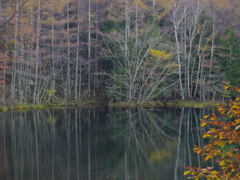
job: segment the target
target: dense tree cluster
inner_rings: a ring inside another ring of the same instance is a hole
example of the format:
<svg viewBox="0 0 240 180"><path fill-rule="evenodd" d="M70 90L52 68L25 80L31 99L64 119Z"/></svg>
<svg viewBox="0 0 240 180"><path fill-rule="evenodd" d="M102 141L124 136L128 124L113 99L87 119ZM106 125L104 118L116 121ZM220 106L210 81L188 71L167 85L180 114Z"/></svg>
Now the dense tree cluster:
<svg viewBox="0 0 240 180"><path fill-rule="evenodd" d="M220 82L224 80L233 85L239 84L240 78L239 42L240 2L236 0L149 0L34 0L0 0L0 31L0 82L2 106L27 103L37 104L58 99L81 101L85 98L98 96L100 92L104 92L110 101L135 101L140 104L159 98L177 98L181 99L198 98L202 101L215 100L221 92Z"/></svg>

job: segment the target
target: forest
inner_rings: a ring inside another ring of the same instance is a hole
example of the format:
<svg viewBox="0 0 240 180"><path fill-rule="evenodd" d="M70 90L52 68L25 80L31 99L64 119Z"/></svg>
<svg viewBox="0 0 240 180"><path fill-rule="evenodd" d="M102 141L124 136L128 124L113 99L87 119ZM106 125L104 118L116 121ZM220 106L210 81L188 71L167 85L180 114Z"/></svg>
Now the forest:
<svg viewBox="0 0 240 180"><path fill-rule="evenodd" d="M0 0L0 95L2 107L28 103L39 104L56 101L81 103L83 101L96 97L100 97L107 102L134 102L140 105L149 101L157 101L173 99L183 100L188 99L196 99L202 102L221 100L224 96L231 95L227 90L223 90L223 81L233 86L238 86L240 82L240 0L234 0L7 0Z"/></svg>

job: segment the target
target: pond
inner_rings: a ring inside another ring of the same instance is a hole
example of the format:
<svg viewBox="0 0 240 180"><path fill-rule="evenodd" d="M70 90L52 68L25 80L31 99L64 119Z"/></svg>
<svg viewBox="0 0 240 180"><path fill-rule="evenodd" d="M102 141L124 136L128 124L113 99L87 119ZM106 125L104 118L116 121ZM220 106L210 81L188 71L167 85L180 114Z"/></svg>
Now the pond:
<svg viewBox="0 0 240 180"><path fill-rule="evenodd" d="M205 129L199 127L199 119L213 111L215 109L171 108L102 108L92 109L64 108L62 109L54 109L36 110L20 112L1 112L0 117L0 180L6 180L93 180L182 180L188 178L183 176L184 166L203 166L204 164L200 157L193 152L194 144L201 146L204 142L201 136Z"/></svg>

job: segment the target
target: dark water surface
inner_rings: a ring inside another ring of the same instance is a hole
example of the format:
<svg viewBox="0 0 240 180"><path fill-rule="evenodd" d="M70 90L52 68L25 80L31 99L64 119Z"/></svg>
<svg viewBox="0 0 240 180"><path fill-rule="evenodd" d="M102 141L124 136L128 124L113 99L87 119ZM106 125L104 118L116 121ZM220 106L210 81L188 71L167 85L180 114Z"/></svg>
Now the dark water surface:
<svg viewBox="0 0 240 180"><path fill-rule="evenodd" d="M201 135L204 129L199 128L199 119L212 111L211 109L171 108L163 108L145 109L141 108L131 109L124 108L108 109L70 109L52 109L21 112L10 112L0 113L0 180L178 180L188 179L182 175L185 170L183 166L195 165L193 166L204 165L200 158L193 151L194 144L201 145L203 142Z"/></svg>

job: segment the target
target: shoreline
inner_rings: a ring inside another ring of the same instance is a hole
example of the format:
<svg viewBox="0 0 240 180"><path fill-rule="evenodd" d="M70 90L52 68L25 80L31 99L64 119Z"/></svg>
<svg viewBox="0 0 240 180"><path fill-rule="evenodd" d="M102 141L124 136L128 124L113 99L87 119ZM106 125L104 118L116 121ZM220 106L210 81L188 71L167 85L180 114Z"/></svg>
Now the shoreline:
<svg viewBox="0 0 240 180"><path fill-rule="evenodd" d="M15 106L10 107L4 106L6 107L0 107L0 112L6 112L11 110L18 111L29 110L44 109L51 108L72 107L76 107L93 108L101 106L102 107L127 107L132 108L141 107L145 108L150 107L181 107L196 108L217 107L219 104L223 104L220 102L201 102L197 100L172 100L168 102L152 101L151 101L141 104L137 104L136 102L132 102L128 103L129 102L110 103L106 103L102 102L98 103L93 101L88 101L80 103L73 102L65 103L56 102L36 105L32 104L13 105Z"/></svg>

